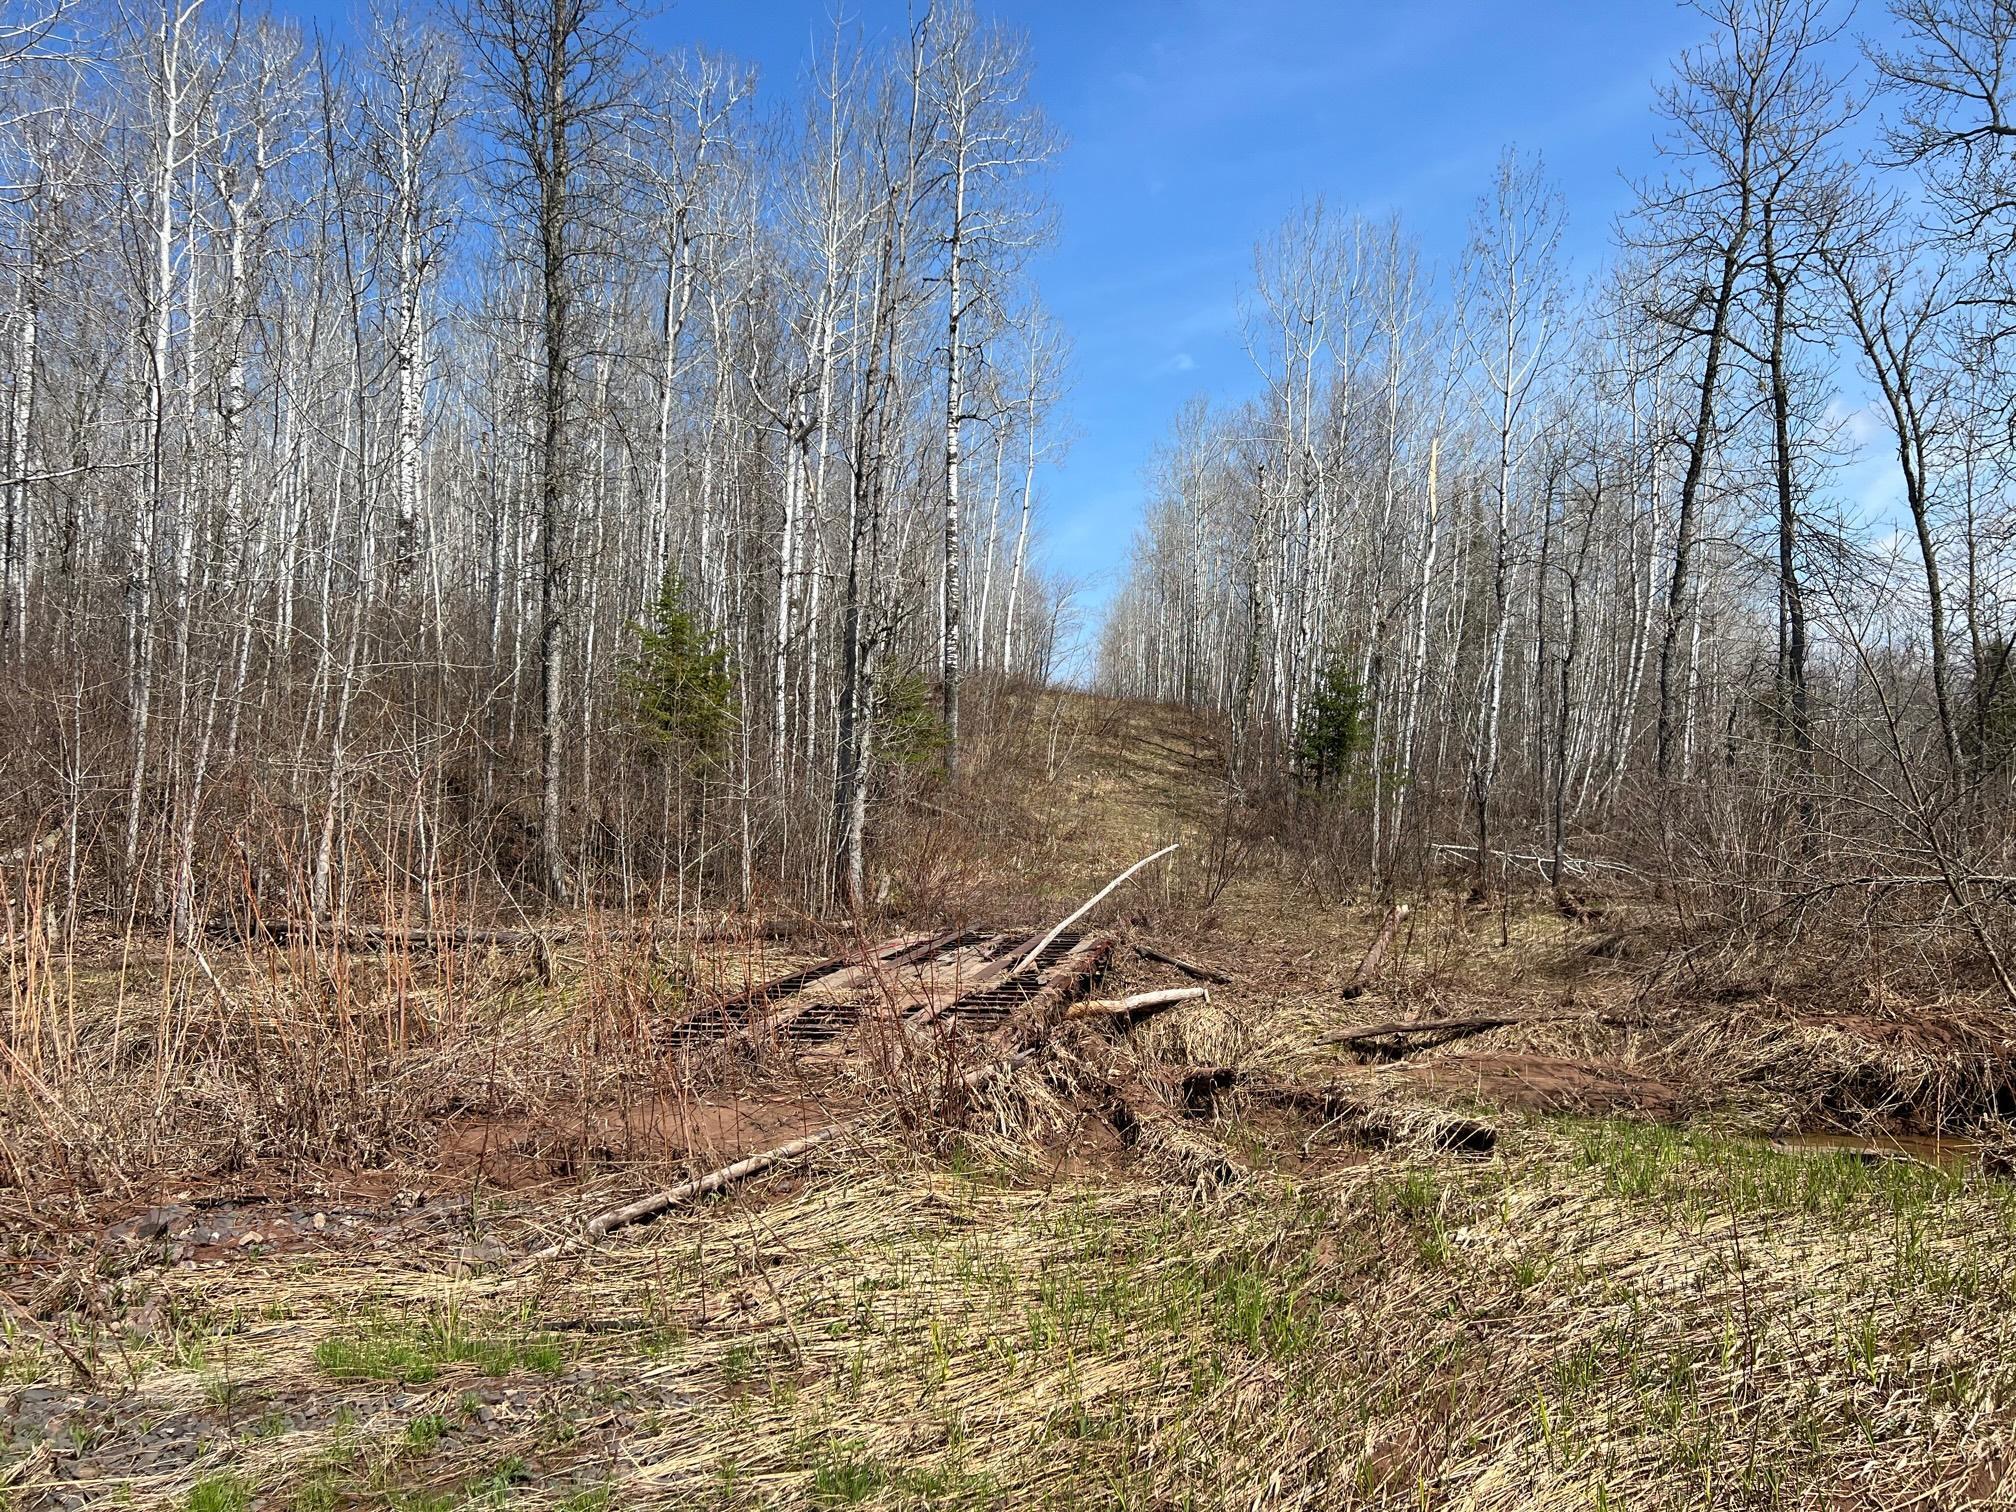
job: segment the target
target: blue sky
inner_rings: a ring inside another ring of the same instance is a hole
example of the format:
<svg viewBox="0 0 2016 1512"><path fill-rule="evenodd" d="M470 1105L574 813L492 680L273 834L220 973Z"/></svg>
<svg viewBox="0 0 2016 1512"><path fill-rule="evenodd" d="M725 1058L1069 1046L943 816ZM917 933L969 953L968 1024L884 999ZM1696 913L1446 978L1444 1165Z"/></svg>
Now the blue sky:
<svg viewBox="0 0 2016 1512"><path fill-rule="evenodd" d="M1320 195L1333 213L1399 214L1439 275L1461 255L1467 220L1505 145L1540 153L1569 205L1568 251L1578 275L1596 271L1636 180L1657 169L1654 95L1681 49L1704 38L1706 23L1676 0L977 0L983 10L1024 30L1035 65L1036 99L1068 143L1051 175L1059 232L1032 269L1046 303L1070 334L1075 350L1065 417L1072 444L1039 486L1047 565L1079 583L1086 645L1121 574L1142 504L1144 467L1182 404L1195 393L1235 403L1258 386L1239 334L1239 303L1250 278L1253 245L1303 199ZM648 16L641 40L663 52L697 44L757 65L761 98L773 105L796 97L815 50L830 40L834 0L673 0ZM1878 447L1834 482L1864 514L1885 512L1896 487ZM870 41L898 36L922 0L838 0L849 23ZM280 7L341 31L352 0L277 0ZM1858 30L1887 23L1882 0L1861 0Z"/></svg>
<svg viewBox="0 0 2016 1512"><path fill-rule="evenodd" d="M1071 450L1041 486L1050 565L1081 582L1090 621L1114 588L1141 508L1143 467L1184 399L1196 392L1236 401L1257 383L1239 336L1239 306L1255 243L1304 197L1320 195L1335 212L1399 213L1438 267L1460 254L1466 220L1505 143L1541 152L1570 204L1570 246L1579 265L1594 268L1630 195L1627 178L1654 166L1653 86L1680 48L1700 35L1700 19L1667 0L1421 0L1413 5L1337 0L1026 0L986 8L1028 33L1039 102L1069 143L1052 176L1059 235L1034 268L1044 299L1072 335ZM794 82L830 12L824 0L682 0L650 23L661 45L697 40L757 63L772 95ZM902 0L860 0L847 11L870 35L904 25Z"/></svg>

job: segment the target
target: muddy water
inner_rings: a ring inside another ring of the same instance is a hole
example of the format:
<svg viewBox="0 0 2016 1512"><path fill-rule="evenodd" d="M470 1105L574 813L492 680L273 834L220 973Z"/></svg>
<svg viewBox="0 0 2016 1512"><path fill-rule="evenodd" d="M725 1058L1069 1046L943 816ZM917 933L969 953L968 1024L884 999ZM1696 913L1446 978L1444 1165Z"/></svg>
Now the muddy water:
<svg viewBox="0 0 2016 1512"><path fill-rule="evenodd" d="M1980 1149L1977 1141L1957 1137L1884 1133L1868 1136L1824 1132L1773 1135L1767 1140L1773 1148L1793 1152L1854 1154L1874 1159L1908 1159L1935 1166L1950 1167L1968 1165Z"/></svg>

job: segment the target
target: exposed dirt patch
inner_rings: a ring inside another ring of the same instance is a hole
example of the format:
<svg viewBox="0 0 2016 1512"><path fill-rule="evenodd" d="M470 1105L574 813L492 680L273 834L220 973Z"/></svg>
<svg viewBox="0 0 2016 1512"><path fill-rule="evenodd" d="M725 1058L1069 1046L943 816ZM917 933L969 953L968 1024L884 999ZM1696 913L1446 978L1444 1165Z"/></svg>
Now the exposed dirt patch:
<svg viewBox="0 0 2016 1512"><path fill-rule="evenodd" d="M206 1263L236 1258L361 1247L383 1249L421 1236L438 1237L468 1228L470 1204L468 1196L409 1193L380 1204L299 1198L193 1199L142 1209L108 1225L103 1235L108 1248L128 1250L152 1263Z"/></svg>
<svg viewBox="0 0 2016 1512"><path fill-rule="evenodd" d="M1041 1145L1049 1166L1036 1172L1045 1185L1091 1178L1110 1178L1126 1170L1133 1158L1120 1134L1111 1121L1107 1110L1090 1097L1074 1099L1072 1121Z"/></svg>
<svg viewBox="0 0 2016 1512"><path fill-rule="evenodd" d="M1407 1064L1404 1074L1423 1088L1507 1107L1556 1114L1620 1114L1661 1121L1676 1121L1698 1099L1681 1084L1615 1066L1536 1054L1476 1051Z"/></svg>
<svg viewBox="0 0 2016 1512"><path fill-rule="evenodd" d="M855 1110L805 1098L771 1094L745 1097L683 1096L660 1093L610 1106L563 1113L548 1109L532 1116L465 1119L443 1128L438 1165L444 1179L480 1179L488 1185L514 1190L642 1162L716 1166L811 1132Z"/></svg>

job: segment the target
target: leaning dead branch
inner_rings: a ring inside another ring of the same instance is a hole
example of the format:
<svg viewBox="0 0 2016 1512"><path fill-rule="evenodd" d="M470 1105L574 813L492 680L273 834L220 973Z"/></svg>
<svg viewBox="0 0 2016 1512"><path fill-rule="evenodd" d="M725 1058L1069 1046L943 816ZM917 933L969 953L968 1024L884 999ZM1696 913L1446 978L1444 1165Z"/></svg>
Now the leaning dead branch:
<svg viewBox="0 0 2016 1512"><path fill-rule="evenodd" d="M1083 904L1062 920L1043 936L1017 961L1008 974L1012 976L1026 970L1063 931L1082 917L1140 870L1180 848L1180 842L1170 845L1136 862L1110 881Z"/></svg>

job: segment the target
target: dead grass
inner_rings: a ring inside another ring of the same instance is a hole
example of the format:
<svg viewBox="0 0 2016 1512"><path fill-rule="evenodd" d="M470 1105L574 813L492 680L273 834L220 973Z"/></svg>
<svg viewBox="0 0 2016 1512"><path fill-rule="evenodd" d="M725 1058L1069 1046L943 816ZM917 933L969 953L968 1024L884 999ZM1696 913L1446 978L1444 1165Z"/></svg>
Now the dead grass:
<svg viewBox="0 0 2016 1512"><path fill-rule="evenodd" d="M1364 999L1340 1000L1383 909L1312 899L1293 860L1219 835L1210 741L1153 711L1045 695L1023 712L1025 808L985 817L1001 847L985 855L946 843L908 883L947 918L1052 919L1125 862L1180 837L1186 848L1113 906L1155 944L1230 972L1235 983L1126 1031L1077 1025L1028 1067L965 1098L948 1093L962 1050L904 1051L886 1037L852 1055L679 1048L665 1034L690 1008L829 954L836 942L652 943L589 928L542 967L521 951L402 954L106 947L16 971L0 1119L9 1310L0 1323L0 1492L19 1508L112 1504L168 1509L815 1507L1816 1508L2008 1504L2016 1189L1988 1174L1847 1150L1773 1148L1777 1129L1964 1130L1999 1152L2015 1077L2000 1020L1958 987L1937 995L1744 947L1710 950L1655 900L1621 895L1571 919L1538 893L1479 910L1456 889L1420 896L1391 970ZM823 1116L875 1107L886 1117L744 1191L538 1266L524 1259L601 1209ZM1487 1013L1514 1022L1394 1060L1353 1053L1351 1027ZM1499 1136L1488 1159L1434 1148L1450 1106L1475 1108ZM1378 1115L1351 1119L1244 1089L1325 1087ZM1177 979L1121 949L1103 990L1119 995ZM164 1202L186 1217L109 1236L106 1224ZM1220 1096L1185 1093L1199 1068L1223 1074Z"/></svg>
<svg viewBox="0 0 2016 1512"><path fill-rule="evenodd" d="M442 1253L283 1257L145 1278L174 1326L116 1355L124 1424L194 1415L210 1426L204 1456L171 1475L126 1477L134 1506L180 1507L205 1479L233 1476L272 1505L478 1505L503 1466L511 1505L681 1506L1414 1505L1506 1507L1891 1504L1916 1491L1942 1506L1998 1482L2013 1286L1999 1257L2016 1233L2016 1201L1986 1179L1769 1148L1632 1122L1515 1124L1494 1161L1377 1157L1284 1177L1257 1169L1203 1201L1142 1177L1038 1186L968 1153L946 1165L897 1140L840 1154L804 1186L670 1220L545 1271L451 1267ZM57 1489L44 1451L16 1460L10 1489L28 1503ZM510 1249L525 1217L504 1209L487 1226ZM34 1373L33 1345L18 1341L8 1367L16 1382ZM95 1451L108 1456L126 1428L105 1425Z"/></svg>

